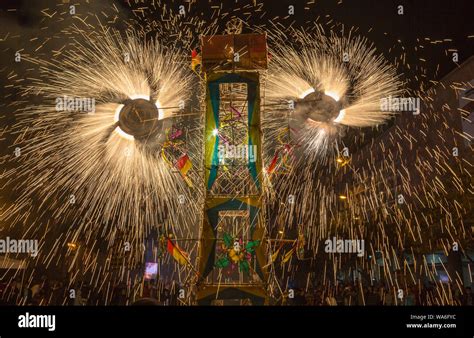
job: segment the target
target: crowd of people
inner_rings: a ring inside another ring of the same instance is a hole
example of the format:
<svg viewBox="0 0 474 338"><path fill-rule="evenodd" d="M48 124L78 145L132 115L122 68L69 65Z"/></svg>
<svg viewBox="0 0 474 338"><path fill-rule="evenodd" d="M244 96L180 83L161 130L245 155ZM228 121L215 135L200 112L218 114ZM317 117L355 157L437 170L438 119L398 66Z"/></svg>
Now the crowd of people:
<svg viewBox="0 0 474 338"><path fill-rule="evenodd" d="M470 306L474 305L474 296L470 287L465 287L461 290L457 287L452 287L446 286L449 292L444 291L445 300L444 304L439 302L439 292L434 285L418 287L419 286L411 286L401 289L379 285L374 285L364 286L357 282L355 283L341 283L334 287L328 287L318 286L310 290L298 289L285 293L281 303L285 305L331 306L405 306L428 305L459 305Z"/></svg>
<svg viewBox="0 0 474 338"><path fill-rule="evenodd" d="M187 303L178 298L180 288L177 284L158 281L143 281L131 286L124 283L116 283L107 287L103 286L99 288L83 283L70 286L64 282L42 278L28 284L17 279L13 279L7 283L0 283L0 305L38 305L42 306L55 305L72 306L95 305L132 305L145 299L157 305L181 305ZM306 289L297 288L289 289L281 296L269 302L274 305L303 306L404 306L427 305L457 305L470 306L474 305L474 295L470 287L459 288L446 285L441 291L433 285L420 287L414 286L399 289L382 285L366 285L356 282L354 283L340 283L336 286L318 286ZM440 303L439 292L443 293L444 302Z"/></svg>
<svg viewBox="0 0 474 338"><path fill-rule="evenodd" d="M56 280L51 280L44 277L31 283L22 283L19 279L14 279L7 283L0 283L0 305L30 305L49 306L53 305L72 306L97 305L130 305L139 300L144 298L156 300L156 304L165 305L178 305L177 294L177 287L173 284L158 282L138 282L132 286L119 282L112 285L103 285L100 287L94 287L86 283L77 283L72 285Z"/></svg>

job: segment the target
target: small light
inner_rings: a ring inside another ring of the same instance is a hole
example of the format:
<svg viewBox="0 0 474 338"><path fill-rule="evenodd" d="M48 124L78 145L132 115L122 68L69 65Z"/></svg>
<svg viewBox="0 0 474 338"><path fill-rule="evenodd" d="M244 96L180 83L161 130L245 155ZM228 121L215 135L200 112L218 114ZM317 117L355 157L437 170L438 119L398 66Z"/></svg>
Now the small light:
<svg viewBox="0 0 474 338"><path fill-rule="evenodd" d="M344 200L348 199L346 198L348 197L344 195L340 195L339 198L339 199Z"/></svg>
<svg viewBox="0 0 474 338"><path fill-rule="evenodd" d="M280 233L278 234L282 234L285 233L281 230L277 231Z"/></svg>
<svg viewBox="0 0 474 338"><path fill-rule="evenodd" d="M212 133L213 136L217 136L218 134L218 129L217 128L213 130Z"/></svg>
<svg viewBox="0 0 474 338"><path fill-rule="evenodd" d="M77 248L77 244L73 243L67 243L68 248L72 250L78 249Z"/></svg>
<svg viewBox="0 0 474 338"><path fill-rule="evenodd" d="M336 159L336 162L342 167L344 167L346 165L350 162L350 158L345 156L341 156Z"/></svg>

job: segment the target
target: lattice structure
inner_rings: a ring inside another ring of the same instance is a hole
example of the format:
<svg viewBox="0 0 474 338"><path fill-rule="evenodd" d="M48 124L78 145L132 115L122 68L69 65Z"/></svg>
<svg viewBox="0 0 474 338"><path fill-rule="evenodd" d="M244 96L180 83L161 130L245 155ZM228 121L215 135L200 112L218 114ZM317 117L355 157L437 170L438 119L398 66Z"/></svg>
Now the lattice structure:
<svg viewBox="0 0 474 338"><path fill-rule="evenodd" d="M199 278L197 285L197 303L202 304L264 304L266 297L266 256L265 225L263 214L262 169L260 111L260 72L267 64L266 39L264 35L229 35L223 36L203 37L202 60L206 83L205 152L204 157L205 179L205 203L200 237L198 266Z"/></svg>
<svg viewBox="0 0 474 338"><path fill-rule="evenodd" d="M248 118L247 102L248 100L246 83L224 83L219 86L220 98L220 104L219 108L220 118L220 126L218 131L218 135L221 141L218 148L219 156L219 166L223 169L218 172L216 180L211 190L211 194L224 196L229 195L233 196L244 195L256 195L258 192L257 186L253 180L248 169L248 162L256 160L256 146L251 149L248 146L249 130L247 122Z"/></svg>

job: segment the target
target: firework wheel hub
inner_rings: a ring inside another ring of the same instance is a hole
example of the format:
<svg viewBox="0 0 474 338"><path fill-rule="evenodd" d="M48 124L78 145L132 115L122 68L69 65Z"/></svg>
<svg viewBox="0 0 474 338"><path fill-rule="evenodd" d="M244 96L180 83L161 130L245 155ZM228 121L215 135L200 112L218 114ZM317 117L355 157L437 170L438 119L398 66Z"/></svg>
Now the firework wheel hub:
<svg viewBox="0 0 474 338"><path fill-rule="evenodd" d="M138 139L147 137L159 131L160 130L161 122L159 119L159 111L157 106L151 101L144 99L136 99L134 100L130 100L125 103L119 114L119 126L124 132L133 136Z"/></svg>
<svg viewBox="0 0 474 338"><path fill-rule="evenodd" d="M314 121L323 122L328 122L337 117L342 107L341 103L330 96L320 92L314 92L309 94L302 99L297 102L295 106L295 113L299 118L305 120L310 119Z"/></svg>

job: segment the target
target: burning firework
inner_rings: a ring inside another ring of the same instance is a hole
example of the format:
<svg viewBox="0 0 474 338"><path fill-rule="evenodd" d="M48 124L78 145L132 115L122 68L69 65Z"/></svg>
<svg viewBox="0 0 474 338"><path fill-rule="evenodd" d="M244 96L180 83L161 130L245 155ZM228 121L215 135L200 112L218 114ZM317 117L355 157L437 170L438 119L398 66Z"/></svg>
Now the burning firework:
<svg viewBox="0 0 474 338"><path fill-rule="evenodd" d="M128 258L129 264L141 259L142 245L147 233L167 221L176 233L193 233L196 221L189 215L196 214L195 203L189 203L191 192L178 169L169 166L175 161L164 156L164 148L168 146L174 118L181 114L189 98L193 79L188 71L187 62L176 49L162 46L157 38L145 42L132 33L122 36L117 31L105 30L92 34L78 29L75 45L58 60L51 61L28 59L40 66L42 76L24 93L41 96L43 104L29 106L19 114L21 118L16 128L19 134L16 146L24 151L19 159L21 168L10 177L15 183L20 195L16 203L4 213L13 221L26 223L26 234L34 234L42 229L34 223L26 222L31 216L40 219L45 215L50 215L48 219L71 223L62 235L66 241L73 242L84 238L92 247L97 235L115 246L119 242L132 248L135 254ZM46 201L39 214L31 215L30 200ZM44 258L48 259L58 247L53 247ZM180 199L188 201L185 209L180 204ZM186 152L182 143L176 152ZM20 214L25 215L21 219L13 217Z"/></svg>
<svg viewBox="0 0 474 338"><path fill-rule="evenodd" d="M291 228L296 224L310 238L306 245L315 249L318 241L328 235L327 227L334 204L338 202L338 194L325 177L333 176L338 170L333 161L336 153L341 159L349 156L341 146L342 138L350 128L359 128L379 125L387 121L394 113L382 110L381 102L384 98L401 94L401 85L394 66L390 65L365 38L354 36L351 32L346 36L340 36L335 33L326 35L322 27L317 25L313 31L291 30L287 33L279 29L270 35L272 50L266 95L268 110L266 123L268 138L278 140L279 148L275 148L275 144L268 145L267 152L268 173L272 176L279 176L278 171L283 171L283 178L277 177L271 180L279 200L286 201L278 206L280 229ZM289 47L287 41L293 41ZM302 187L301 182L307 182Z"/></svg>
<svg viewBox="0 0 474 338"><path fill-rule="evenodd" d="M272 45L271 60L266 95L268 103L273 104L283 103L280 108L289 111L289 127L299 133L299 143L310 154L317 156L331 147L334 140L329 141L330 136L338 136L344 130L343 126L354 127L362 127L375 126L383 123L392 116L392 112L382 110L381 101L385 98L401 94L400 84L395 68L388 63L382 55L377 55L375 48L364 38L350 35L342 37L333 32L328 37L321 26L317 26L314 34L296 29L285 35L280 31L272 36ZM287 40L293 40L292 45L288 47Z"/></svg>

